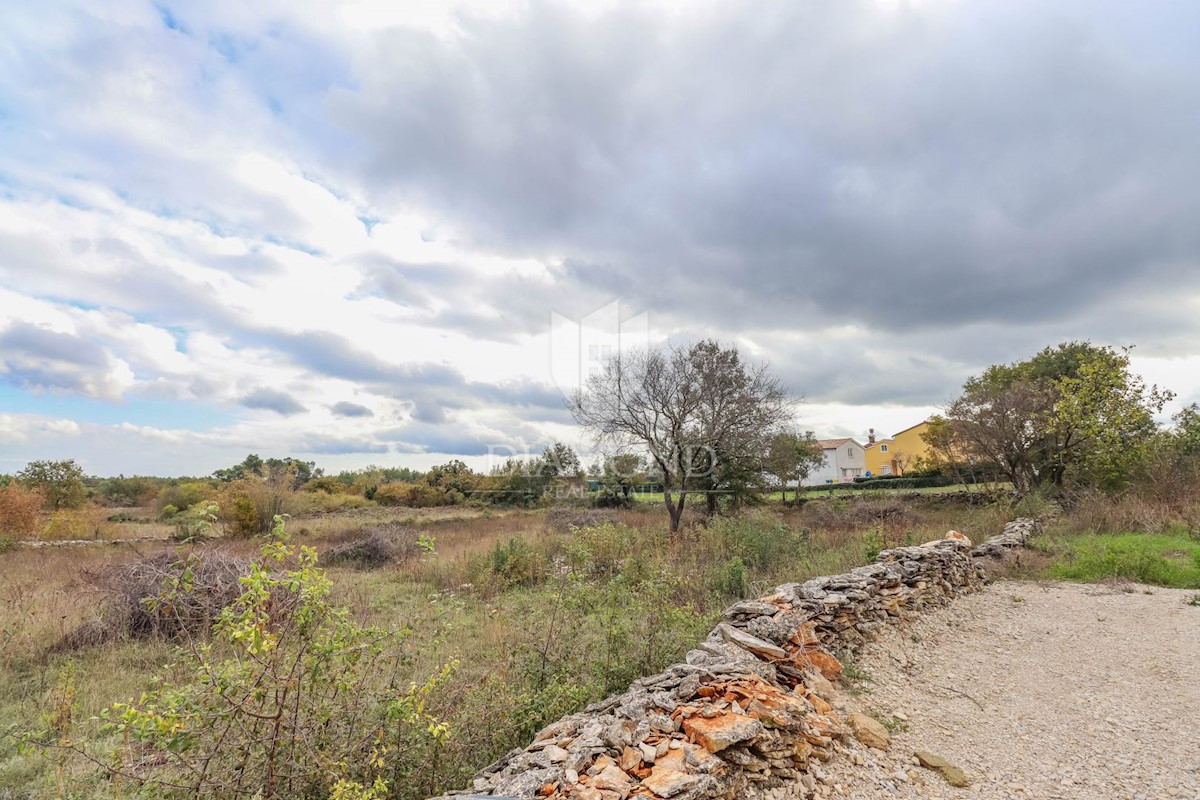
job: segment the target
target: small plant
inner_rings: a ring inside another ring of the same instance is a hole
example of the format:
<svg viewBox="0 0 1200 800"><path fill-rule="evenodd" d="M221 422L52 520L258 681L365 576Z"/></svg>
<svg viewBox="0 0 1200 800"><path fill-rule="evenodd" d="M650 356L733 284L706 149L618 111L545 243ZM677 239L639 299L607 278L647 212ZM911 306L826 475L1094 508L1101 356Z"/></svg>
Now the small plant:
<svg viewBox="0 0 1200 800"><path fill-rule="evenodd" d="M1187 605L1195 607L1200 607L1200 594L1196 594L1187 599L1185 602Z"/></svg>
<svg viewBox="0 0 1200 800"><path fill-rule="evenodd" d="M907 722L895 716L883 718L878 718L878 720L885 728L890 733L894 734L898 732L903 732L908 731L909 727Z"/></svg>
<svg viewBox="0 0 1200 800"><path fill-rule="evenodd" d="M854 696L861 696L865 691L864 684L873 682L871 676L858 665L851 654L847 653L840 657L843 668L840 678L848 693Z"/></svg>
<svg viewBox="0 0 1200 800"><path fill-rule="evenodd" d="M884 546L882 534L878 529L873 528L867 532L863 539L863 544L865 556L868 563L874 563L877 559L882 551Z"/></svg>
<svg viewBox="0 0 1200 800"><path fill-rule="evenodd" d="M219 505L214 502L203 502L195 505L183 512L177 512L172 516L171 521L175 528L172 538L180 542L188 542L207 537L218 520Z"/></svg>
<svg viewBox="0 0 1200 800"><path fill-rule="evenodd" d="M70 695L57 698L43 731L26 735L26 742L85 756L114 776L134 781L159 796L181 790L192 798L280 798L329 796L367 799L386 796L396 777L408 770L405 753L420 740L442 741L449 728L426 711L426 699L451 667L421 684L399 682L395 670L406 658L397 646L409 633L360 626L328 601L332 583L318 567L314 549L289 545L282 517L277 516L271 537L241 582L243 591L233 603L222 610L212 630L212 641L186 639L187 664L179 668L182 680L166 682L129 703L117 703L99 714L100 735L115 736L120 745L108 753L93 752L86 741L75 741L70 732L70 715L56 709L69 708ZM147 603L156 612L168 614L194 577L186 570L164 582L160 595Z"/></svg>
<svg viewBox="0 0 1200 800"><path fill-rule="evenodd" d="M717 584L718 590L727 596L739 598L746 597L750 592L750 582L748 569L740 556L736 556L724 565L718 577Z"/></svg>

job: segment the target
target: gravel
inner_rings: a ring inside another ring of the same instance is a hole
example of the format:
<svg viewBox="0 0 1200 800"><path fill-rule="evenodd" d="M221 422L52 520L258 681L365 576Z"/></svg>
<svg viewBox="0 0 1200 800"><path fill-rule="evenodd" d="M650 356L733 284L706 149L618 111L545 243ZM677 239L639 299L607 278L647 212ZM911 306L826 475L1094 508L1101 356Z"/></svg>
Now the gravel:
<svg viewBox="0 0 1200 800"><path fill-rule="evenodd" d="M845 704L864 708L894 731L888 752L868 749L856 742L824 769L818 796L865 798L918 798L1134 800L1169 798L1200 800L1200 608L1187 603L1197 592L1131 585L1001 582L897 629L888 630L865 649L856 666L866 677ZM938 774L915 764L916 750L939 755L965 771L972 785L953 789Z"/></svg>

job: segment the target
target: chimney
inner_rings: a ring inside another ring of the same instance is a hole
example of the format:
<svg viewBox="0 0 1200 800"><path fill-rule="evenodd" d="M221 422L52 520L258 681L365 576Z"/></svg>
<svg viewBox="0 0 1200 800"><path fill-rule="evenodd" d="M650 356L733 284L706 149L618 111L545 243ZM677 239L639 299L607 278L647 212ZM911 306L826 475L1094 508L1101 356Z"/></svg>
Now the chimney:
<svg viewBox="0 0 1200 800"><path fill-rule="evenodd" d="M875 428L869 428L868 443L871 444L876 444Z"/></svg>

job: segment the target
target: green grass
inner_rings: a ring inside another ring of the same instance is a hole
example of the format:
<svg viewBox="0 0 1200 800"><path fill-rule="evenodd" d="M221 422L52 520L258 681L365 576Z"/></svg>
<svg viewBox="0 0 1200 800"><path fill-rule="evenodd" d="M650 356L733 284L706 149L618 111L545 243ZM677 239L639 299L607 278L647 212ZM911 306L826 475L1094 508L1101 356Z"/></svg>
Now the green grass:
<svg viewBox="0 0 1200 800"><path fill-rule="evenodd" d="M1085 535L1066 540L1064 549L1047 571L1047 577L1083 581L1096 581L1119 579L1176 588L1193 589L1200 588L1200 541L1183 536L1125 533Z"/></svg>

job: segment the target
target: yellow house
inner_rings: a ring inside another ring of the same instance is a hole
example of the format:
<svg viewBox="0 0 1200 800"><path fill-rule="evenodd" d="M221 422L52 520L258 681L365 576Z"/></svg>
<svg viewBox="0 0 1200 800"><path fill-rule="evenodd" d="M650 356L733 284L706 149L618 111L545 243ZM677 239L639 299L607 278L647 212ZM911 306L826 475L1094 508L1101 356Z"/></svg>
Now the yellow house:
<svg viewBox="0 0 1200 800"><path fill-rule="evenodd" d="M873 428L868 437L868 443L864 451L865 474L875 477L886 475L901 475L913 470L919 459L924 459L929 456L930 448L921 436L929 427L929 421L923 421L899 432L894 437L876 440Z"/></svg>

